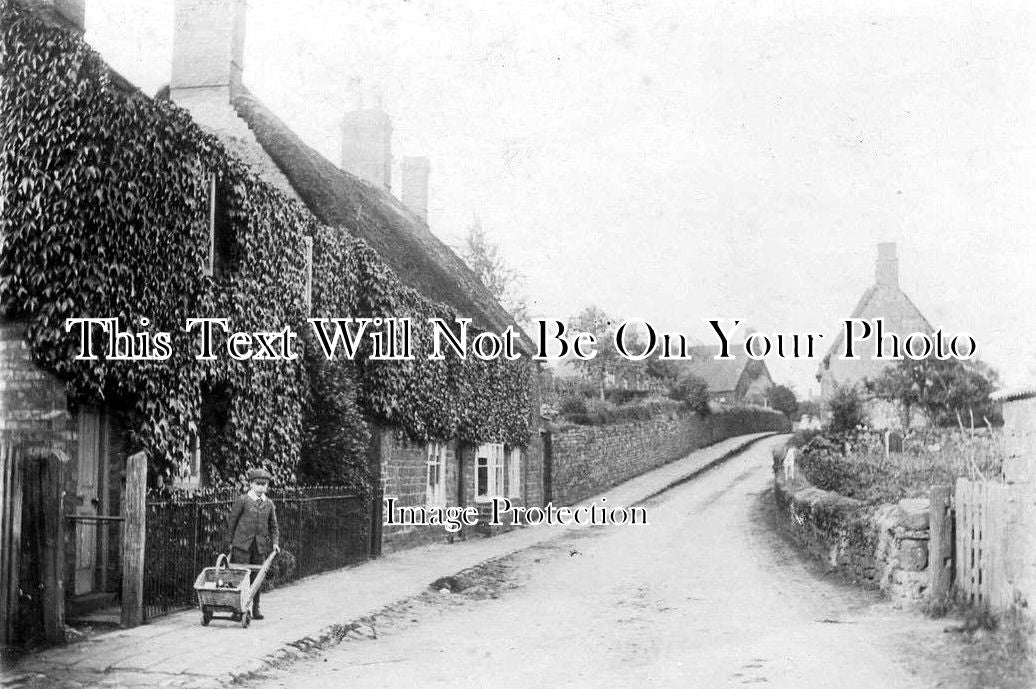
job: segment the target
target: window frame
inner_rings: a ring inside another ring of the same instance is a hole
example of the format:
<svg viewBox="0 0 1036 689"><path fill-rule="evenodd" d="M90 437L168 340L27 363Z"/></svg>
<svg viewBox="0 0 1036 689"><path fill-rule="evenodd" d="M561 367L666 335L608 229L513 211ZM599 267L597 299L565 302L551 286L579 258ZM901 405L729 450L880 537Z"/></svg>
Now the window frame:
<svg viewBox="0 0 1036 689"><path fill-rule="evenodd" d="M507 497L512 498L523 498L522 485L522 449L516 446L510 448L507 454Z"/></svg>
<svg viewBox="0 0 1036 689"><path fill-rule="evenodd" d="M237 233L230 215L229 198L230 193L226 181L216 174L211 174L209 178L209 186L208 203L209 207L208 230L208 263L203 269L204 274L216 280L224 278L236 271L240 260Z"/></svg>
<svg viewBox="0 0 1036 689"><path fill-rule="evenodd" d="M504 445L500 443L486 443L476 448L475 475L475 502L488 502L495 498L503 497L505 491L504 452ZM486 489L483 493L480 489L480 477L485 472L485 481Z"/></svg>
<svg viewBox="0 0 1036 689"><path fill-rule="evenodd" d="M445 474L447 451L447 443L438 441L431 441L426 444L425 452L426 464L426 479L425 486L426 490L425 503L427 507L446 507ZM433 468L436 473L437 483L432 481Z"/></svg>

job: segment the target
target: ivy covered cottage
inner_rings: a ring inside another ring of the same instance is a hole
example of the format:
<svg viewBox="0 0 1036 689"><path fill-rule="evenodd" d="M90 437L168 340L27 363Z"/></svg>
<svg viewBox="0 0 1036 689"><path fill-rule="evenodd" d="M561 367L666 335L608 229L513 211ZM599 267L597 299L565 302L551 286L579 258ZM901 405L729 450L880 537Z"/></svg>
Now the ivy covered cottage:
<svg viewBox="0 0 1036 689"><path fill-rule="evenodd" d="M354 359L326 359L309 339L307 317L471 318L474 329L499 332L515 322L457 256L431 233L426 223L428 165L421 158L403 161L406 204L390 195L390 121L377 107L353 109L343 121L343 166L336 166L305 144L241 84L246 1L178 0L170 89L150 99L114 73L82 39L83 0L0 1L1 144L0 401L2 578L6 644L36 634L58 639L67 608L124 590L127 474L129 455L147 459L147 538L139 544L161 578L198 567L198 560L164 559L171 542L186 543L206 558L214 544L203 540L221 518L219 489L237 484L249 466L264 466L281 487L320 482L361 497L365 508L350 523L367 555L445 536L442 528L382 527L382 497L394 497L399 505L472 505L500 495L539 505L544 494L534 370L523 335L520 360L428 359L430 339L425 328L415 328L413 361L371 361L363 348ZM303 355L295 361L198 360L197 332L185 332L186 318L227 318L234 331L268 331L290 327L304 340ZM77 361L77 337L65 328L66 318L111 317L132 333L170 332L170 358L127 362L111 356ZM194 504L192 535L151 532L190 490L211 496L204 509ZM309 573L302 554L321 551L301 543L314 528L301 497L295 529L300 573ZM27 575L45 594L28 602L16 592ZM169 582L144 581L145 606L149 596Z"/></svg>

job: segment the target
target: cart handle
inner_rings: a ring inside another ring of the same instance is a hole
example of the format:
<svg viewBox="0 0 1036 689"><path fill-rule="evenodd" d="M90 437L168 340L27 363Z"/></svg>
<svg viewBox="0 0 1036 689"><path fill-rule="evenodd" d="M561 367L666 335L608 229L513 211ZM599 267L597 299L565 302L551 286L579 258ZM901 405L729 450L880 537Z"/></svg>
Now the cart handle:
<svg viewBox="0 0 1036 689"><path fill-rule="evenodd" d="M220 553L217 558L216 563L216 567L217 569L221 568L225 569L229 569L229 559L225 553ZM221 566L221 562L223 563Z"/></svg>

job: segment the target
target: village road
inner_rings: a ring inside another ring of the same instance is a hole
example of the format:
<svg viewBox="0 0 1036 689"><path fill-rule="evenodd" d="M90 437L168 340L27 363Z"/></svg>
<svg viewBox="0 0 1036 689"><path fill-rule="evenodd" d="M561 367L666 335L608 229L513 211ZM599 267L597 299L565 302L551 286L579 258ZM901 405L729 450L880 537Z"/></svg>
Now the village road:
<svg viewBox="0 0 1036 689"><path fill-rule="evenodd" d="M717 468L646 503L650 526L586 528L480 568L457 581L458 593L435 591L376 619L377 638L352 640L254 682L262 687L666 687L695 688L760 686L828 689L968 686L954 667L953 642L940 623L906 611L822 574L773 531L770 456L773 439L762 442Z"/></svg>

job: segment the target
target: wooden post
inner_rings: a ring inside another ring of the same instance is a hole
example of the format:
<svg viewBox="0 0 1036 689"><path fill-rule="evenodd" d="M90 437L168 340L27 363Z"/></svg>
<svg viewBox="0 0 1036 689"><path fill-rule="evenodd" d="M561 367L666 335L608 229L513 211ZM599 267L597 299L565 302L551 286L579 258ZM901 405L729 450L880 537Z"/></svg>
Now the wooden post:
<svg viewBox="0 0 1036 689"><path fill-rule="evenodd" d="M65 566L64 551L64 532L62 463L60 458L52 453L44 457L41 469L41 500L44 513L43 528L42 579L44 585L43 598L44 627L46 639L53 644L65 643L65 596L63 571Z"/></svg>
<svg viewBox="0 0 1036 689"><path fill-rule="evenodd" d="M133 627L142 624L144 619L143 590L145 539L147 461L144 452L139 452L127 458L125 492L123 502L124 527L123 532L123 572L121 622L121 627Z"/></svg>
<svg viewBox="0 0 1036 689"><path fill-rule="evenodd" d="M931 486L930 493L929 564L928 569L930 579L928 594L930 601L948 601L951 595L954 578L954 522L952 510L952 496L953 490L949 485Z"/></svg>
<svg viewBox="0 0 1036 689"><path fill-rule="evenodd" d="M5 439L0 442L0 615L2 619L0 626L0 647L14 643L19 599L19 567L22 506L22 478L20 454L12 441Z"/></svg>

